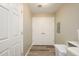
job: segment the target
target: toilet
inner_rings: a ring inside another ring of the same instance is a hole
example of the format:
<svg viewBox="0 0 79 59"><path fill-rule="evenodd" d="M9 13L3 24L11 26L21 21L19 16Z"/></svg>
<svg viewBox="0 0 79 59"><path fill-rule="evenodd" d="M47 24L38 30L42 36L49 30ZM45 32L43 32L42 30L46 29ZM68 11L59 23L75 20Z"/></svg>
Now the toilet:
<svg viewBox="0 0 79 59"><path fill-rule="evenodd" d="M66 46L67 45L61 44L55 44L55 55L58 56L66 56L67 55Z"/></svg>

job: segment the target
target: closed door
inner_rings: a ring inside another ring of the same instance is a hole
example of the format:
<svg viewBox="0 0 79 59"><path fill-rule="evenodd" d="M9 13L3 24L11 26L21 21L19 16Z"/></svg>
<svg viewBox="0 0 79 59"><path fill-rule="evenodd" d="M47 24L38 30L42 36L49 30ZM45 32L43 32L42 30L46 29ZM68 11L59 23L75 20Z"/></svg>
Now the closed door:
<svg viewBox="0 0 79 59"><path fill-rule="evenodd" d="M9 21L8 23L9 18L8 20L9 15L8 17L9 13L8 9L4 8L1 4L0 6L0 55L9 55L9 50L8 49L10 46L9 41L10 43L10 39L8 39L8 25Z"/></svg>
<svg viewBox="0 0 79 59"><path fill-rule="evenodd" d="M19 17L21 16L18 15L17 11L18 12L16 9L17 12L16 12L12 10L14 9L11 9L13 5L14 7L14 4L11 4L11 7L10 4L0 4L0 56L17 56L21 55L21 46L20 41L19 28ZM18 9L17 3L16 6Z"/></svg>
<svg viewBox="0 0 79 59"><path fill-rule="evenodd" d="M33 21L32 25L34 25L32 27L33 33L32 36L33 34L32 40L33 38L33 45L50 45L54 44L54 18L52 17L33 17L32 23Z"/></svg>

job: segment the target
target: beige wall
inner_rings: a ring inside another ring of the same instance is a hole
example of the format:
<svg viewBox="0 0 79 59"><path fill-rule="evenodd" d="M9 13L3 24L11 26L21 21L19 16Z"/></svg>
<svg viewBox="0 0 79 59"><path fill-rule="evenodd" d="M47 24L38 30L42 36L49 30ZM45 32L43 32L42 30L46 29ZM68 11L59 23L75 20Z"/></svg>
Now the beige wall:
<svg viewBox="0 0 79 59"><path fill-rule="evenodd" d="M59 22L62 23L60 25L62 26L60 27L61 29L60 28L61 32L60 34L56 33L56 43L65 43L66 41L73 40L77 41L78 40L77 33L77 29L79 29L79 4L64 4L56 14L56 25L58 21Z"/></svg>
<svg viewBox="0 0 79 59"><path fill-rule="evenodd" d="M31 10L30 10L28 5L24 4L23 7L23 36L24 34L23 39L24 37L23 42L23 46L24 56L25 54L30 46L31 46L32 42L32 17Z"/></svg>

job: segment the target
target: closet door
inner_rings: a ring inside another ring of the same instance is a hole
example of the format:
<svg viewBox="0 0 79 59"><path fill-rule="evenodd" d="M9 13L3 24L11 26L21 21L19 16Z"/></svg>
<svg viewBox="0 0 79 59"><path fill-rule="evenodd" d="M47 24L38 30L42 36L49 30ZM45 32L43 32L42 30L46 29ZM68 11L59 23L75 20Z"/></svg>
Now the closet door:
<svg viewBox="0 0 79 59"><path fill-rule="evenodd" d="M53 45L54 43L54 17L33 17L32 24L32 32L33 36L32 37L33 41L33 45Z"/></svg>

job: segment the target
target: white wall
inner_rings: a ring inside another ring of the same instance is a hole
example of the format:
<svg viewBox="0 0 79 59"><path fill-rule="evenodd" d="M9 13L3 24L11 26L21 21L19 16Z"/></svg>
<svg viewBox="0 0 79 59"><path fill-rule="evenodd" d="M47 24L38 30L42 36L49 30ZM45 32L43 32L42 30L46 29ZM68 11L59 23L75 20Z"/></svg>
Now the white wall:
<svg viewBox="0 0 79 59"><path fill-rule="evenodd" d="M79 4L75 4L71 3L73 4L65 4L60 8L61 9L57 11L56 14L56 25L58 21L59 22L61 23L60 26L61 33L59 35L56 31L56 43L65 43L66 41L73 40L77 41L78 40L77 29L79 29ZM56 28L56 30L57 30L57 29Z"/></svg>

